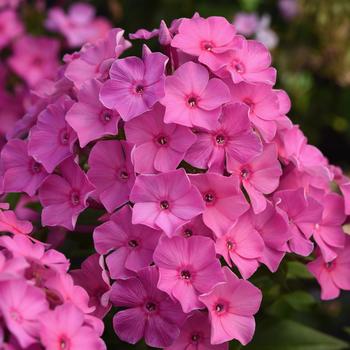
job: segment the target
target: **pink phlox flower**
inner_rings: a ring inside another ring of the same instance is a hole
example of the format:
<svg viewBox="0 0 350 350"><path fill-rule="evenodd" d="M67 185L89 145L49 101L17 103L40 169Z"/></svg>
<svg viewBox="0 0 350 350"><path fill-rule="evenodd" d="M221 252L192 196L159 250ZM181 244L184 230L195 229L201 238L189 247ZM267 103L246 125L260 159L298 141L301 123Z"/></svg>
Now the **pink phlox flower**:
<svg viewBox="0 0 350 350"><path fill-rule="evenodd" d="M132 157L136 173L149 173L164 172L174 170L183 159L186 152L196 140L196 136L187 128L180 125L172 124L166 124L163 122L164 112L164 107L158 104L152 110L130 121L125 124L125 132L127 140L136 146L132 153Z"/></svg>
<svg viewBox="0 0 350 350"><path fill-rule="evenodd" d="M267 203L265 195L270 194L277 189L279 183L279 179L282 174L282 169L278 159L277 150L274 144L265 144L263 152L247 163L240 164L240 163L229 158L227 166L228 171L238 178L239 178L242 185L248 194L254 213L258 214L265 210Z"/></svg>
<svg viewBox="0 0 350 350"><path fill-rule="evenodd" d="M191 183L197 187L202 194L206 207L202 215L204 223L219 237L228 231L238 217L248 210L249 206L239 186L239 183L236 177L229 177L213 173L190 175Z"/></svg>
<svg viewBox="0 0 350 350"><path fill-rule="evenodd" d="M235 16L233 22L233 24L237 31L237 33L241 34L245 36L251 36L255 33L258 28L259 22L259 18L256 13L238 12Z"/></svg>
<svg viewBox="0 0 350 350"><path fill-rule="evenodd" d="M249 83L265 83L271 85L275 85L277 72L275 68L271 67L271 56L267 48L261 43L255 40L247 40L242 37L237 37L231 50L223 57L218 56L218 60L222 62L220 70L216 71L215 74L223 78L230 77L235 84L243 81Z"/></svg>
<svg viewBox="0 0 350 350"><path fill-rule="evenodd" d="M337 298L340 294L340 290L350 290L350 256L349 251L350 247L349 240L347 237L344 249L336 249L337 256L335 259L329 262L324 261L322 255L318 254L317 258L307 265L309 271L314 275L321 287L321 300L328 300Z"/></svg>
<svg viewBox="0 0 350 350"><path fill-rule="evenodd" d="M110 79L102 86L100 94L100 99L103 105L118 112L123 120L128 121L150 110L164 95L164 80L165 78L164 71L168 58L164 55L160 53L152 53L144 44L142 59L134 56L115 60L112 65L109 73Z"/></svg>
<svg viewBox="0 0 350 350"><path fill-rule="evenodd" d="M215 285L225 282L220 263L216 256L214 241L208 237L194 236L189 238L179 237L168 238L163 236L154 252L154 261L159 269L159 276L158 288L164 291L172 298L180 302L184 312L188 313L193 310L203 308L203 304L198 299L198 295L211 291Z"/></svg>
<svg viewBox="0 0 350 350"><path fill-rule="evenodd" d="M131 223L132 215L132 211L129 206L125 206L112 215L109 220L96 228L93 235L95 248L99 254L107 254L106 261L112 279L126 278L135 275L131 272L137 272L142 268L150 265L153 260L152 256L159 239L161 231L157 231L143 225L134 225Z"/></svg>
<svg viewBox="0 0 350 350"><path fill-rule="evenodd" d="M87 200L89 196L94 190L94 186L91 184L86 175L74 161L72 158L68 158L60 165L60 174L62 175L53 174L48 177L42 185L39 191L39 197L40 201L43 206L42 215L42 224L45 226L62 226L70 230L74 230L78 216L88 205Z"/></svg>
<svg viewBox="0 0 350 350"><path fill-rule="evenodd" d="M249 282L239 279L228 267L223 268L226 276L227 282L223 284L219 284L210 292L199 297L199 298L206 306L208 310L211 323L211 344L221 344L236 338L241 344L245 345L251 341L255 330L255 324L254 315L259 309L262 298L262 294L260 290Z"/></svg>
<svg viewBox="0 0 350 350"><path fill-rule="evenodd" d="M278 96L275 90L273 90L271 85L263 83L249 84L245 82L241 82L237 84L231 84L230 87L232 98L232 102L238 102L246 104L249 108L248 116L251 122L261 135L266 142L271 141L275 136L277 128L276 120L280 119L280 109Z"/></svg>
<svg viewBox="0 0 350 350"><path fill-rule="evenodd" d="M168 295L157 288L157 284L159 277L158 269L154 266L145 268L139 271L137 276L125 280L121 280L113 284L111 294L111 300L113 304L118 307L125 307L126 309L117 313L114 317L113 321L114 329L120 339L129 343L134 344L144 337L145 341L148 346L164 348L171 345L175 339L180 335L180 328L185 321L186 315L182 312L180 304L170 299Z"/></svg>
<svg viewBox="0 0 350 350"><path fill-rule="evenodd" d="M111 307L109 300L109 295L110 287L108 274L103 265L103 257L98 254L93 254L83 261L80 269L73 270L69 273L73 277L74 283L85 289L89 295L89 307L94 307L96 310L91 314L101 319L108 313Z"/></svg>
<svg viewBox="0 0 350 350"><path fill-rule="evenodd" d="M29 265L23 257L7 257L1 250L0 252L0 282L12 279L17 279L23 277L24 277L25 270L29 267Z"/></svg>
<svg viewBox="0 0 350 350"><path fill-rule="evenodd" d="M3 171L4 191L7 192L24 192L31 196L35 194L37 190L48 175L48 174L44 167L31 156L28 155L28 142L20 139L13 139L8 141L1 151L1 159Z"/></svg>
<svg viewBox="0 0 350 350"><path fill-rule="evenodd" d="M10 9L7 9L0 12L0 21L1 25L0 32L0 49L1 49L8 45L14 39L20 35L23 31L23 27L22 23L18 20L16 13L16 12Z"/></svg>
<svg viewBox="0 0 350 350"><path fill-rule="evenodd" d="M322 218L322 212L323 208L316 200L311 197L306 195L303 188L298 188L298 189L278 191L274 193L273 198L275 205L287 215L287 219L289 223L289 232L292 237L288 243L290 250L295 253L304 256L308 256L312 251L314 246L310 239L312 235L312 230L310 230L310 225L320 222Z"/></svg>
<svg viewBox="0 0 350 350"><path fill-rule="evenodd" d="M87 324L83 312L71 303L67 303L56 307L56 308L45 313L40 318L40 336L42 344L49 350L60 349L79 350L83 349L88 350L105 350L106 347L99 335L92 327Z"/></svg>
<svg viewBox="0 0 350 350"><path fill-rule="evenodd" d="M63 161L72 155L74 143L77 139L77 136L73 129L68 125L65 119L65 116L70 107L72 106L73 102L69 97L65 96L55 103L50 105L39 115L37 123L31 130L28 139L28 152L37 162L41 163L46 170L50 173Z"/></svg>
<svg viewBox="0 0 350 350"><path fill-rule="evenodd" d="M9 232L15 235L19 234L23 234L26 235L31 233L33 229L33 225L29 221L25 220L19 220L15 212L11 210L0 210L0 232Z"/></svg>
<svg viewBox="0 0 350 350"><path fill-rule="evenodd" d="M209 319L207 314L203 312L199 311L195 311L186 321L184 325L182 326L180 335L171 346L166 348L166 350L228 350L228 343L225 343L216 345L212 345L210 341L210 334L211 332Z"/></svg>
<svg viewBox="0 0 350 350"><path fill-rule="evenodd" d="M135 203L133 209L132 224L143 224L152 228L161 229L171 238L179 227L204 211L204 202L200 193L196 187L191 184L188 177L183 169L179 169L174 171L153 175L141 175L137 177L133 188L130 195L130 200Z"/></svg>
<svg viewBox="0 0 350 350"><path fill-rule="evenodd" d="M254 212L250 210L250 217L251 223L254 228L261 236L264 242L264 248L263 253L259 259L259 261L267 266L271 272L276 272L286 252L289 251L287 243L292 237L290 232L288 223L285 216L268 201L265 210L258 214L254 214Z"/></svg>
<svg viewBox="0 0 350 350"><path fill-rule="evenodd" d="M49 306L46 300L44 292L38 288L32 286L22 279L2 281L0 283L0 311L5 321L7 327L14 336L22 348L26 348L37 342L37 338L39 334L40 328L38 320L43 312L47 311Z"/></svg>
<svg viewBox="0 0 350 350"><path fill-rule="evenodd" d="M167 76L165 82L165 97L160 101L166 108L164 120L167 123L175 123L189 127L195 126L204 128L209 130L213 130L219 125L218 120L221 113L221 106L230 101L230 97L229 90L225 83L216 78L209 79L209 71L203 66L193 62L187 62L180 66L171 76Z"/></svg>
<svg viewBox="0 0 350 350"><path fill-rule="evenodd" d="M118 134L118 123L120 116L115 112L104 107L99 100L99 94L102 84L102 83L94 79L88 81L83 84L78 92L78 102L73 104L66 114L66 120L71 127L75 130L78 136L80 145L81 147L85 147L89 142L108 135L114 135Z"/></svg>
<svg viewBox="0 0 350 350"><path fill-rule="evenodd" d="M104 80L108 78L108 72L113 61L117 58L127 49L131 46L131 43L123 37L125 31L119 28L111 29L103 38L92 44L90 43L85 44L80 51L81 52L75 54L74 57L68 64L64 74L68 79L72 81L77 88L80 88L85 81L95 78L99 80Z"/></svg>
<svg viewBox="0 0 350 350"><path fill-rule="evenodd" d="M214 16L206 18L207 19L197 16L190 19L186 18L182 19L178 29L178 33L171 42L171 46L177 48L190 55L198 57L198 61L206 65L211 69L216 69L216 65L215 60L216 56L231 49L232 42L235 38L236 31L234 26L228 22L225 18Z"/></svg>
<svg viewBox="0 0 350 350"><path fill-rule="evenodd" d="M220 119L220 124L214 130L209 132L201 129L195 130L197 138L196 142L190 147L185 156L185 160L192 165L198 168L204 169L208 168L210 171L215 172L223 173L226 165L231 158L240 162L246 162L261 153L262 149L262 145L259 138L252 130L248 117L248 108L242 104L237 103L228 105L224 107Z"/></svg>
<svg viewBox="0 0 350 350"><path fill-rule="evenodd" d="M125 141L107 140L109 141L100 141L96 143L89 155L89 170L87 174L89 179L96 189L93 196L97 196L108 212L111 212L118 207L128 202L131 189L134 184L135 178L134 170L131 160L131 155L132 145Z"/></svg>
<svg viewBox="0 0 350 350"><path fill-rule="evenodd" d="M219 238L217 238L215 246L216 248L216 252L222 256L230 266L236 266L244 279L250 278L255 272L259 266L259 261L263 254L265 246L264 241L260 234L256 231L251 222L250 212L238 218L228 231Z"/></svg>
<svg viewBox="0 0 350 350"><path fill-rule="evenodd" d="M176 230L175 235L180 236L187 238L198 235L212 238L213 236L213 232L204 224L202 215L198 215L192 219L188 222L181 226Z"/></svg>
<svg viewBox="0 0 350 350"><path fill-rule="evenodd" d="M55 75L59 64L58 60L59 46L59 42L55 39L49 38L44 36L38 37L27 35L19 38L13 45L13 52L8 61L11 68L32 87L37 85L42 78L53 78Z"/></svg>

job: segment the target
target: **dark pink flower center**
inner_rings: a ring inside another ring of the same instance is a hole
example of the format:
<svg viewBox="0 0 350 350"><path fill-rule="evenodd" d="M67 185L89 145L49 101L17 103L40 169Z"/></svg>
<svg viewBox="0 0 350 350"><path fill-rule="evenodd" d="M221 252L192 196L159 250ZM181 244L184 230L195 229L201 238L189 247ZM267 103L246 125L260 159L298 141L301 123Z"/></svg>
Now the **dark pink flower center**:
<svg viewBox="0 0 350 350"><path fill-rule="evenodd" d="M80 192L77 190L72 190L70 196L70 201L72 205L73 206L78 206L80 203Z"/></svg>
<svg viewBox="0 0 350 350"><path fill-rule="evenodd" d="M193 235L193 231L190 229L188 228L184 230L184 237L187 238L191 237Z"/></svg>
<svg viewBox="0 0 350 350"><path fill-rule="evenodd" d="M23 319L21 315L16 309L12 308L10 311L10 316L15 322L20 323L24 320Z"/></svg>
<svg viewBox="0 0 350 350"><path fill-rule="evenodd" d="M198 332L194 332L193 334L192 332L190 339L191 343L196 344L198 344L201 340L202 336Z"/></svg>
<svg viewBox="0 0 350 350"><path fill-rule="evenodd" d="M325 266L327 270L331 270L335 268L335 262L334 260L326 263L325 262Z"/></svg>
<svg viewBox="0 0 350 350"><path fill-rule="evenodd" d="M160 208L164 210L168 209L169 207L169 202L166 200L164 200L160 202Z"/></svg>
<svg viewBox="0 0 350 350"><path fill-rule="evenodd" d="M44 61L42 57L36 56L38 57L34 57L32 61L32 64L35 66L40 66L42 65Z"/></svg>
<svg viewBox="0 0 350 350"><path fill-rule="evenodd" d="M129 241L128 244L131 248L135 248L139 246L139 244L137 240L133 239Z"/></svg>
<svg viewBox="0 0 350 350"><path fill-rule="evenodd" d="M69 350L70 348L70 342L68 338L64 335L59 338L59 349L64 350Z"/></svg>
<svg viewBox="0 0 350 350"><path fill-rule="evenodd" d="M100 119L103 124L107 124L112 120L113 116L113 112L109 110L103 110L100 114Z"/></svg>
<svg viewBox="0 0 350 350"><path fill-rule="evenodd" d="M235 71L240 74L244 73L245 72L245 68L243 64L242 63L242 62L235 60L232 62L232 66Z"/></svg>
<svg viewBox="0 0 350 350"><path fill-rule="evenodd" d="M63 129L59 132L59 142L63 145L67 145L69 141L69 135L70 137L68 130L65 128Z"/></svg>
<svg viewBox="0 0 350 350"><path fill-rule="evenodd" d="M145 307L146 311L150 313L153 312L155 312L157 308L157 307L156 303L149 301L150 302L146 302Z"/></svg>
<svg viewBox="0 0 350 350"><path fill-rule="evenodd" d="M243 98L243 103L245 103L252 111L254 108L254 102L249 98L245 98L244 100Z"/></svg>
<svg viewBox="0 0 350 350"><path fill-rule="evenodd" d="M217 303L214 308L217 313L222 313L225 309L225 307L223 303Z"/></svg>
<svg viewBox="0 0 350 350"><path fill-rule="evenodd" d="M137 86L136 84L135 91L136 93L141 95L142 94L144 93L144 86L140 84L138 84Z"/></svg>
<svg viewBox="0 0 350 350"><path fill-rule="evenodd" d="M212 50L214 46L213 42L209 41L202 41L201 44L202 49L206 51L210 51L208 52L212 51Z"/></svg>
<svg viewBox="0 0 350 350"><path fill-rule="evenodd" d="M125 170L120 170L119 173L119 179L123 181L128 180L129 178L129 173Z"/></svg>
<svg viewBox="0 0 350 350"><path fill-rule="evenodd" d="M208 193L204 194L203 198L207 205L213 204L215 200L215 194L212 192L206 192Z"/></svg>
<svg viewBox="0 0 350 350"><path fill-rule="evenodd" d="M197 106L198 102L198 98L195 96L190 96L189 98L188 96L187 103L190 108L195 108Z"/></svg>
<svg viewBox="0 0 350 350"><path fill-rule="evenodd" d="M243 179L247 179L249 177L250 173L249 169L245 168L242 168L240 174L241 178Z"/></svg>
<svg viewBox="0 0 350 350"><path fill-rule="evenodd" d="M168 140L166 136L159 136L157 139L157 143L162 146L164 146L168 144Z"/></svg>
<svg viewBox="0 0 350 350"><path fill-rule="evenodd" d="M180 273L181 278L187 280L189 280L191 278L191 274L189 270L182 270Z"/></svg>
<svg viewBox="0 0 350 350"><path fill-rule="evenodd" d="M41 172L42 170L42 165L34 160L35 159L32 159L29 166L30 170L33 174L37 174Z"/></svg>
<svg viewBox="0 0 350 350"><path fill-rule="evenodd" d="M225 144L226 140L224 135L222 134L218 134L217 136L216 134L215 140L218 145L222 145Z"/></svg>
<svg viewBox="0 0 350 350"><path fill-rule="evenodd" d="M227 249L230 251L235 249L236 245L235 243L230 240L229 239L226 243Z"/></svg>

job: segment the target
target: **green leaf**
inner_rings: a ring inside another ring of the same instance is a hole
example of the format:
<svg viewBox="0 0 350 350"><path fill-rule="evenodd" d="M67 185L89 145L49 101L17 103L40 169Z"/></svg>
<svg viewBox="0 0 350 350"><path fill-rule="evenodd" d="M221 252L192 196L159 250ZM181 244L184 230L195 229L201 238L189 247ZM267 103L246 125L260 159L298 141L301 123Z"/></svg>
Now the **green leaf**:
<svg viewBox="0 0 350 350"><path fill-rule="evenodd" d="M348 349L349 344L341 340L304 325L291 320L281 320L275 319L272 321L262 322L258 323L257 332L250 345L244 348L246 350L337 350Z"/></svg>
<svg viewBox="0 0 350 350"><path fill-rule="evenodd" d="M306 265L303 263L296 261L290 261L288 262L287 263L287 279L313 279L313 277L307 269Z"/></svg>

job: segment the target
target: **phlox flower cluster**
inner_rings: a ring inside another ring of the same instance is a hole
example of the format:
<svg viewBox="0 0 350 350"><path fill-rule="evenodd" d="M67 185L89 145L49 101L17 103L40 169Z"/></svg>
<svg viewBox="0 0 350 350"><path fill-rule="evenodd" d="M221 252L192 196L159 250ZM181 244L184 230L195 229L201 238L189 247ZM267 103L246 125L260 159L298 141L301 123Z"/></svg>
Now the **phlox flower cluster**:
<svg viewBox="0 0 350 350"><path fill-rule="evenodd" d="M276 71L272 66L270 53L263 44L237 34L235 27L222 17L202 18L197 14L192 17L174 20L169 27L162 21L159 28L149 31L142 29L131 35L129 39L144 41L139 57L126 55L131 42L124 38L124 31L118 28L110 30L103 38L83 46L80 51L66 56L56 78L48 83L31 110L17 123L1 153L1 188L4 193L20 192L41 205L41 224L52 229L79 230L83 222L80 214L86 210L98 213L100 219L90 228L97 254L89 258L77 280L92 294L95 310L75 305L74 312L83 313L79 327L88 329L97 345L100 328L85 314L92 310L102 319L110 302L114 307L113 328L120 339L133 344L143 339L149 346L168 349L228 349L228 342L234 339L244 345L250 342L255 330L255 316L260 306L263 293L248 280L263 264L273 273L277 271L282 260L289 255L313 258L307 267L321 285L323 299L336 298L342 290L350 290L350 242L342 227L350 210L350 180L337 168L329 164L322 152L309 144L305 135L287 116L291 106L287 93L275 87ZM161 52L151 52L146 42L152 38L159 41ZM5 240L25 239L28 244L40 244L22 234ZM57 306L48 319L58 318L63 306ZM32 336L30 328L23 337Z"/></svg>
<svg viewBox="0 0 350 350"><path fill-rule="evenodd" d="M104 325L100 318L104 316L109 310L108 294L109 290L108 279L102 277L103 269L99 264L99 258L98 254L90 256L82 265L81 269L68 272L70 264L68 259L61 253L45 244L30 237L33 226L29 221L21 220L6 205L2 205L0 213L0 230L8 233L0 236L0 344L2 349L14 350L25 349L69 349L76 350L84 348L94 350L107 348L101 338L104 329ZM86 275L95 274L96 278L87 280Z"/></svg>

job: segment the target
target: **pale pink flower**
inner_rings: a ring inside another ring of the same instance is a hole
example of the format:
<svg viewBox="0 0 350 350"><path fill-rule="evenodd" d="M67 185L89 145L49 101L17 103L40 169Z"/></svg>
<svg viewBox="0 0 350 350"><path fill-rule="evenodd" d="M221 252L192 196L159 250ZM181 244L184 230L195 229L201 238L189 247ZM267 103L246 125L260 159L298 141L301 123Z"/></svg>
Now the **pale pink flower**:
<svg viewBox="0 0 350 350"><path fill-rule="evenodd" d="M89 295L89 302L88 306L96 308L92 314L90 314L102 319L108 313L111 307L109 300L109 295L110 287L108 274L103 266L103 258L98 254L93 254L83 261L80 269L72 270L70 273L73 278L74 283L82 287Z"/></svg>
<svg viewBox="0 0 350 350"><path fill-rule="evenodd" d="M133 56L122 59L117 59L112 65L109 73L110 79L102 86L100 94L100 99L104 106L110 109L116 110L120 115L123 120L128 121L138 116L151 109L155 103L159 101L164 95L164 81L165 77L164 72L165 66L168 60L166 56L160 53L153 53L144 45L142 59Z"/></svg>
<svg viewBox="0 0 350 350"><path fill-rule="evenodd" d="M92 79L83 84L78 92L78 102L73 104L66 114L66 120L71 127L75 130L78 136L80 145L81 147L85 147L89 142L108 135L114 135L118 134L118 123L120 116L114 111L105 108L99 100L99 94L102 84L102 83L94 79Z"/></svg>
<svg viewBox="0 0 350 350"><path fill-rule="evenodd" d="M36 37L27 35L21 37L14 43L12 56L8 60L10 67L23 79L31 86L36 86L43 78L55 78L58 67L58 63L59 43L56 39L52 39L47 37Z"/></svg>
<svg viewBox="0 0 350 350"><path fill-rule="evenodd" d="M337 250L337 258L329 262L324 261L321 254L318 254L317 258L307 265L309 271L315 276L321 287L321 300L328 300L337 298L340 294L340 290L350 290L350 257L349 250L350 246L349 241L347 237L345 248Z"/></svg>
<svg viewBox="0 0 350 350"><path fill-rule="evenodd" d="M19 280L0 281L0 311L6 323L7 327L16 338L22 348L26 348L37 342L37 338L40 328L38 321L40 318L42 313L48 310L48 304L45 297L45 293L40 289L30 285L25 280L17 279Z"/></svg>
<svg viewBox="0 0 350 350"><path fill-rule="evenodd" d="M67 110L72 106L73 102L69 97L65 96L53 104L48 105L44 111L40 113L37 123L31 130L28 139L28 152L37 162L41 163L48 172L52 173L56 166L60 164L64 160L72 155L73 150L73 146L77 138L77 136L73 129L67 124L65 117Z"/></svg>
<svg viewBox="0 0 350 350"><path fill-rule="evenodd" d="M167 123L175 123L189 127L196 126L211 130L218 126L218 119L221 113L221 106L230 101L230 96L228 88L225 83L216 78L210 79L208 70L202 65L191 62L187 62L182 65L175 71L173 75L167 77L165 81L165 97L160 101L166 108L164 120Z"/></svg>
<svg viewBox="0 0 350 350"><path fill-rule="evenodd" d="M231 176L229 177L213 173L190 175L191 183L197 187L202 194L206 207L202 215L204 223L219 237L228 231L229 229L234 223L236 219L249 209L249 205L246 200L240 188L237 178Z"/></svg>
<svg viewBox="0 0 350 350"><path fill-rule="evenodd" d="M16 13L16 12L10 9L5 9L7 10L2 10L0 13L0 49L1 49L9 44L14 39L20 35L23 31L23 27L22 23L18 20Z"/></svg>
<svg viewBox="0 0 350 350"><path fill-rule="evenodd" d="M45 226L62 226L70 230L74 230L78 216L87 206L87 200L90 194L93 192L94 188L88 179L86 175L74 161L72 158L68 158L61 164L60 169L61 175L51 174L42 185L39 191L39 199L44 208L42 212L42 224Z"/></svg>
<svg viewBox="0 0 350 350"><path fill-rule="evenodd" d="M133 188L130 195L130 200L135 203L133 210L132 220L133 224L143 224L152 228L158 229L162 229L167 235L171 237L179 227L204 211L204 203L200 192L191 183L183 168L170 172L153 175L141 175L137 177Z"/></svg>
<svg viewBox="0 0 350 350"><path fill-rule="evenodd" d="M40 335L41 341L47 350L65 349L74 350L79 350L83 349L88 350L105 350L106 346L94 329L87 324L83 313L71 303L66 303L55 308L41 315L40 320Z"/></svg>
<svg viewBox="0 0 350 350"><path fill-rule="evenodd" d="M229 85L230 87L232 98L232 102L238 102L246 104L249 108L248 116L251 122L261 135L265 141L269 142L274 138L277 128L276 120L280 117L280 111L279 100L276 92L272 89L271 85L263 83L251 84L244 82L239 82L241 83Z"/></svg>
<svg viewBox="0 0 350 350"><path fill-rule="evenodd" d="M67 78L73 82L78 89L86 81L95 78L99 80L105 80L108 76L108 72L113 61L121 55L125 50L131 46L130 42L123 37L125 31L118 28L116 28L109 31L104 38L99 39L96 43L92 44L89 43L83 46L79 53L73 55L73 59L69 61L66 69L64 73Z"/></svg>
<svg viewBox="0 0 350 350"><path fill-rule="evenodd" d="M141 115L141 116L130 121L125 124L125 129L126 139L137 147L132 151L132 157L136 173L149 173L164 172L177 169L176 168L183 159L186 152L196 140L196 136L187 128L176 124L166 124L163 122L164 114L164 107L158 104L152 110Z"/></svg>
<svg viewBox="0 0 350 350"><path fill-rule="evenodd" d="M109 213L118 207L128 202L130 192L135 180L134 170L131 161L131 153L132 145L125 141L107 140L109 141L100 141L96 143L89 155L89 170L87 174L89 179L96 189L93 195L98 197Z"/></svg>
<svg viewBox="0 0 350 350"><path fill-rule="evenodd" d="M179 327L181 327L185 319L185 315L182 311L180 305L169 298L167 294L157 289L157 284L159 277L157 268L153 266L145 268L139 271L137 277L132 277L128 279L115 282L112 287L111 296L111 302L118 307L125 307L126 309L118 312L114 317L113 321L114 329L120 339L129 343L134 344L144 337L147 345L154 347L163 348L171 345L178 336L180 332Z"/></svg>
<svg viewBox="0 0 350 350"><path fill-rule="evenodd" d="M313 198L306 195L303 188L298 188L298 189L278 191L274 193L273 198L275 205L283 211L287 216L289 223L289 232L292 238L289 240L288 244L291 251L303 256L308 256L312 251L314 246L310 239L312 235L312 231L310 229L310 224L312 224L320 222L322 217L322 206L315 200Z"/></svg>
<svg viewBox="0 0 350 350"><path fill-rule="evenodd" d="M195 311L186 321L182 328L179 336L171 346L166 348L166 350L228 350L228 343L225 343L216 345L212 345L210 341L210 335L211 331L210 326L209 319L207 314L199 311Z"/></svg>
<svg viewBox="0 0 350 350"><path fill-rule="evenodd" d="M255 13L238 12L235 16L233 22L233 24L237 31L237 33L241 34L245 36L249 36L253 35L256 31L258 27L259 23L259 18L256 13Z"/></svg>
<svg viewBox="0 0 350 350"><path fill-rule="evenodd" d="M211 291L214 286L225 281L221 268L220 262L216 257L214 242L209 237L194 236L189 238L179 237L168 238L163 236L154 252L154 261L159 269L159 276L158 289L165 291L170 297L179 301L184 312L188 313L193 310L203 308L203 304L198 299L198 295Z"/></svg>
<svg viewBox="0 0 350 350"><path fill-rule="evenodd" d="M161 232L142 225L134 225L131 223L132 211L129 206L125 206L112 215L109 220L96 228L93 235L95 249L100 254L108 254L106 258L106 262L112 279L116 279L128 277L132 275L132 271L137 273L141 268L149 266L152 263L154 250L157 245Z"/></svg>
<svg viewBox="0 0 350 350"><path fill-rule="evenodd" d="M232 41L234 40L236 32L235 27L222 17L213 16L205 19L201 17L197 16L191 19L183 18L178 29L178 33L171 42L171 46L177 48L190 55L198 57L198 61L206 65L211 69L216 68L215 60L215 56L231 49Z"/></svg>
<svg viewBox="0 0 350 350"><path fill-rule="evenodd" d="M262 146L258 137L252 130L248 117L248 108L242 104L229 104L223 108L223 112L220 119L220 123L214 130L209 132L204 130L196 130L197 139L187 152L185 156L186 161L195 167L204 169L208 168L212 171L223 173L226 165L229 159L234 159L240 162L245 162L258 155L262 150Z"/></svg>
<svg viewBox="0 0 350 350"><path fill-rule="evenodd" d="M20 139L12 139L4 146L1 152L1 159L4 175L3 174L4 188L4 192L26 192L30 197L34 195L39 187L48 175L48 174L41 164L34 160L34 158L28 155L28 150L27 148L28 142Z"/></svg>
<svg viewBox="0 0 350 350"><path fill-rule="evenodd" d="M232 173L239 178L241 183L249 196L251 204L255 214L260 213L266 209L267 201L265 195L270 194L277 189L279 183L279 179L282 174L282 169L278 159L277 150L275 144L271 143L272 144L265 144L263 152L249 162L241 164L229 158L227 166L228 171Z"/></svg>
<svg viewBox="0 0 350 350"><path fill-rule="evenodd" d="M249 213L239 217L227 232L217 239L215 245L217 253L224 257L227 263L232 267L231 260L234 266L236 266L244 279L248 279L252 276L259 266L259 259L262 257L264 249L264 241L257 231L254 228L251 223L251 219Z"/></svg>
<svg viewBox="0 0 350 350"><path fill-rule="evenodd" d="M227 282L223 284L219 284L210 292L199 297L200 300L205 304L208 309L211 323L211 344L221 344L236 338L241 344L245 345L251 341L255 330L255 321L253 316L258 310L260 306L262 298L262 292L248 281L240 280L228 267L223 268L226 276Z"/></svg>

